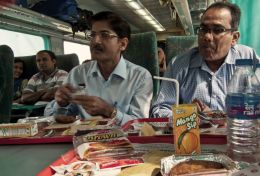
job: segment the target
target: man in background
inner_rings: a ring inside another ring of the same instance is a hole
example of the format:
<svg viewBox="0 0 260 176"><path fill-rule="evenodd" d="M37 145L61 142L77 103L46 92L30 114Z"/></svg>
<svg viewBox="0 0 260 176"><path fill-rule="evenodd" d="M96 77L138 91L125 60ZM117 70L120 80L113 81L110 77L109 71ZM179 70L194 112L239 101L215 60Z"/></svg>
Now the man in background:
<svg viewBox="0 0 260 176"><path fill-rule="evenodd" d="M56 56L52 51L46 50L41 50L43 51L39 51L36 55L36 62L39 72L31 77L27 85L24 90L23 90L21 99L22 103L27 104L33 104L39 101L46 101L48 102L54 99L54 96L57 89L62 83L65 78L66 78L68 74L66 71L58 69L56 66Z"/></svg>

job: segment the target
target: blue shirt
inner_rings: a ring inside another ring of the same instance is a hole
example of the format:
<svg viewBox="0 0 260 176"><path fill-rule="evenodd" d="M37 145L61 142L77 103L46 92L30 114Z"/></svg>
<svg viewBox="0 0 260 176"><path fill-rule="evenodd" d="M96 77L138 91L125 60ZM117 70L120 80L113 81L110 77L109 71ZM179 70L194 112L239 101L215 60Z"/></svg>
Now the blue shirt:
<svg viewBox="0 0 260 176"><path fill-rule="evenodd" d="M150 72L144 68L140 66L134 64L128 61L121 57L120 61L111 74L107 80L104 79L99 69L98 65L96 61L91 61L78 66L71 70L67 78L63 83L69 83L75 86L83 83L86 87L84 90L87 95L96 96L100 97L108 103L112 105L117 108L116 120L120 126L128 121L139 118L149 118L149 113L151 101L153 94L153 87L152 78ZM70 110L67 112L72 114L79 113L82 117L87 118L91 117L82 107L74 104L70 104L68 108ZM50 112L46 112L45 110L45 114L49 115L53 114ZM54 106L57 108L57 105Z"/></svg>
<svg viewBox="0 0 260 176"><path fill-rule="evenodd" d="M165 73L163 77L173 78L178 80L180 85L179 100L179 104L187 104L192 102L195 98L199 99L203 102L213 110L225 110L225 99L227 92L227 86L235 70L235 59L253 59L254 67L259 61L259 59L255 52L252 48L242 45L234 45L229 51L224 62L216 72L212 72L207 65L202 57L199 53L198 47L192 49L182 54L177 56L171 60ZM152 105L151 112L153 117L172 117L172 107L176 102L176 92L174 83L166 81L162 81L160 91L158 96L156 100Z"/></svg>

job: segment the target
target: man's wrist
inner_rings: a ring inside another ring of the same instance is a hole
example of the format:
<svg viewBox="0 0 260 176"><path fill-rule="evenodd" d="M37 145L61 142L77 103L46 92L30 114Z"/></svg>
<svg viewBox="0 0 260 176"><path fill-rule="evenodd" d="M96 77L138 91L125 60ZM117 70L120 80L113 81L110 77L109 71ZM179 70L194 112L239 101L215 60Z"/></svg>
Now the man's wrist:
<svg viewBox="0 0 260 176"><path fill-rule="evenodd" d="M117 113L117 110L114 106L113 109L109 117L110 118L115 118Z"/></svg>

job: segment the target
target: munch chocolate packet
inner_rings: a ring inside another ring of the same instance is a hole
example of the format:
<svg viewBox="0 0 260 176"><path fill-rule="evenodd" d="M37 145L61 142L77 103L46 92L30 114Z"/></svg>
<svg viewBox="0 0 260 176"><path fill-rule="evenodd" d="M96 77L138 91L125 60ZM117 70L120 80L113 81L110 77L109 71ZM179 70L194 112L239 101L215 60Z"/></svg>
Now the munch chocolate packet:
<svg viewBox="0 0 260 176"><path fill-rule="evenodd" d="M86 134L75 136L74 135L73 141L74 147L77 154L81 160L88 160L94 158L110 156L119 155L123 155L134 152L133 151L133 146L122 131L118 129L106 129L102 130L99 130L91 132Z"/></svg>

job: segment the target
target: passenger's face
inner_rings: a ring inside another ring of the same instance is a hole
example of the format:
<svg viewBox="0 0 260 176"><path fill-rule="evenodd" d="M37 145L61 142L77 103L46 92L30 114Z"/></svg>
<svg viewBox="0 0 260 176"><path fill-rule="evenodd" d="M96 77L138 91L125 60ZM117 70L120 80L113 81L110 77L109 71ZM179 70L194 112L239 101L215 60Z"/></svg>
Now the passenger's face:
<svg viewBox="0 0 260 176"><path fill-rule="evenodd" d="M165 56L164 52L162 48L158 48L158 54L159 64L160 64L164 61L165 57Z"/></svg>
<svg viewBox="0 0 260 176"><path fill-rule="evenodd" d="M15 63L14 64L14 70L13 77L16 79L20 78L21 74L22 76L23 70L23 63L21 62L17 62Z"/></svg>
<svg viewBox="0 0 260 176"><path fill-rule="evenodd" d="M208 29L208 32L199 32L198 37L199 46L199 50L201 54L206 61L216 61L223 60L228 53L229 50L232 45L235 45L239 37L239 32L235 31L226 30L226 31L218 34L211 30L218 28L231 29L231 15L228 9L210 9L202 16L201 23L201 27L204 29Z"/></svg>
<svg viewBox="0 0 260 176"><path fill-rule="evenodd" d="M92 39L90 41L90 48L92 59L99 61L97 62L114 61L119 60L121 52L125 50L128 42L127 38L120 39L115 32L114 32L106 21L98 21L93 24L92 27L91 31L92 35Z"/></svg>
<svg viewBox="0 0 260 176"><path fill-rule="evenodd" d="M52 73L55 67L56 60L51 58L48 53L42 52L43 53L38 53L36 56L36 63L39 70L41 72L48 74Z"/></svg>

